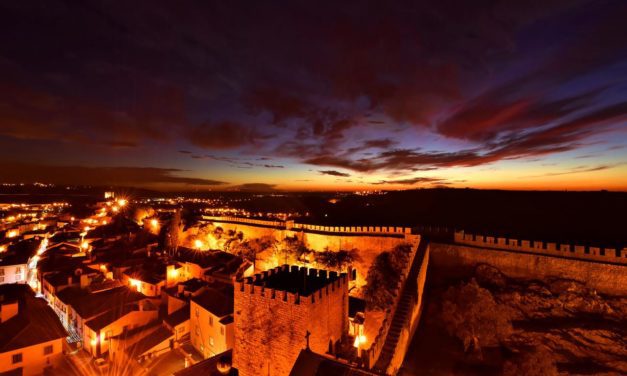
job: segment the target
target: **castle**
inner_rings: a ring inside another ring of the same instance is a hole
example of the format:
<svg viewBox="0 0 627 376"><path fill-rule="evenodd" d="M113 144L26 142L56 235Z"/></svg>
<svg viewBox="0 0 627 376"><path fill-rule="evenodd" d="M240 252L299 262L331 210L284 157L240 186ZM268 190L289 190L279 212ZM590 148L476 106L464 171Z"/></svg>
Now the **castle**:
<svg viewBox="0 0 627 376"><path fill-rule="evenodd" d="M233 356L233 365L242 376L255 375L288 375L302 349L308 349L321 355L332 351L335 345L348 331L348 275L295 266L284 265L247 278L236 284L234 299L235 340Z"/></svg>

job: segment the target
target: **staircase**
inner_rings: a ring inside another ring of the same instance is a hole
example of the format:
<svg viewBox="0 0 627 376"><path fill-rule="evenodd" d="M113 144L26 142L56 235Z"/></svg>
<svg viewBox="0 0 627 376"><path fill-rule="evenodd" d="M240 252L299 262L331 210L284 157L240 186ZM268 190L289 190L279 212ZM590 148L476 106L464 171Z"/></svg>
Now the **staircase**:
<svg viewBox="0 0 627 376"><path fill-rule="evenodd" d="M374 369L380 372L385 373L391 361L397 346L402 330L409 327L411 317L411 313L417 301L417 280L420 269L428 242L423 238L420 243L415 257L401 294L401 297L398 304L381 353L375 365Z"/></svg>

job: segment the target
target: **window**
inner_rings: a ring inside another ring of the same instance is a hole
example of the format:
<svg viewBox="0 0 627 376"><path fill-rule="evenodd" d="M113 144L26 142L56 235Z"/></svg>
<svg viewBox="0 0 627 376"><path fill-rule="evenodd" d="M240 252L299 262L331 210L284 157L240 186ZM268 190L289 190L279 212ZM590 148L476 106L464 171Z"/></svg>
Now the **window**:
<svg viewBox="0 0 627 376"><path fill-rule="evenodd" d="M0 276L4 276L5 272L4 268L0 268Z"/></svg>
<svg viewBox="0 0 627 376"><path fill-rule="evenodd" d="M52 354L53 350L53 345L49 345L44 347L44 355L47 355Z"/></svg>
<svg viewBox="0 0 627 376"><path fill-rule="evenodd" d="M210 315L209 318L209 325L212 326L213 326L213 316Z"/></svg>
<svg viewBox="0 0 627 376"><path fill-rule="evenodd" d="M12 354L12 363L14 364L23 362L22 361L22 353Z"/></svg>
<svg viewBox="0 0 627 376"><path fill-rule="evenodd" d="M22 268L20 267L16 267L15 273L17 274L21 274L22 270Z"/></svg>
<svg viewBox="0 0 627 376"><path fill-rule="evenodd" d="M222 326L221 325L220 330L221 335L224 335L224 326Z"/></svg>

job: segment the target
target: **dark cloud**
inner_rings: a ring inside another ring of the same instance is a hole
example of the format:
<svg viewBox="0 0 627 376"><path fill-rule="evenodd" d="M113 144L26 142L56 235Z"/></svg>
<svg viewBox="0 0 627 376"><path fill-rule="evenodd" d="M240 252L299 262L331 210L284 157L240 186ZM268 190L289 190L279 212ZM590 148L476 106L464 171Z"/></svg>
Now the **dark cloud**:
<svg viewBox="0 0 627 376"><path fill-rule="evenodd" d="M623 122L627 120L627 102L621 102L604 107L590 113L584 114L552 127L542 129L532 132L516 133L507 138L500 139L496 142L488 142L480 147L452 152L424 152L420 150L404 149L397 149L384 151L371 158L351 159L350 156L326 155L316 156L305 161L310 164L343 168L360 172L369 172L379 170L411 170L416 168L471 167L503 160L542 156L548 154L572 150L582 146L586 139L592 135L620 127Z"/></svg>
<svg viewBox="0 0 627 376"><path fill-rule="evenodd" d="M57 184L94 185L131 185L148 186L156 184L166 184L212 186L224 185L226 182L208 179L179 176L185 174L184 170L168 168L136 167L96 167L74 166L60 166L18 163L0 162L0 179L4 182L18 183L23 182L43 182Z"/></svg>
<svg viewBox="0 0 627 376"><path fill-rule="evenodd" d="M535 178L553 176L557 176L575 174L581 173L601 171L617 167L619 164L613 165L605 165L591 166L593 167L587 166L577 166L567 171L553 172L540 175L526 176L526 178Z"/></svg>
<svg viewBox="0 0 627 376"><path fill-rule="evenodd" d="M217 123L204 123L192 129L188 136L191 143L197 146L209 149L231 149L254 144L264 137L254 129L234 122L225 121Z"/></svg>
<svg viewBox="0 0 627 376"><path fill-rule="evenodd" d="M264 164L263 167L268 168L284 168L284 166L282 165L278 165Z"/></svg>
<svg viewBox="0 0 627 376"><path fill-rule="evenodd" d="M370 184L379 185L384 184L413 185L421 183L438 184L448 184L443 180L445 179L426 177L414 177L410 178L391 180L382 180L378 182Z"/></svg>
<svg viewBox="0 0 627 376"><path fill-rule="evenodd" d="M349 177L350 175L350 174L337 171L333 170L320 170L319 173L323 175L327 175L341 177Z"/></svg>

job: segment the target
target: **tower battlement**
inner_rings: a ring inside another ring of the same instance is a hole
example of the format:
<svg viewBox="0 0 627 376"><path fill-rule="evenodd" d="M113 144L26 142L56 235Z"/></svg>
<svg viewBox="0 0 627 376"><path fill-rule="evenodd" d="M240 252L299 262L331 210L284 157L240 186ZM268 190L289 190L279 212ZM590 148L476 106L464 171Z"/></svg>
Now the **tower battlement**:
<svg viewBox="0 0 627 376"><path fill-rule="evenodd" d="M313 304L321 301L329 297L329 295L348 287L348 277L346 273L339 274L336 272L296 266L284 265L274 268L244 279L238 282L240 292L251 294L256 294L269 299L274 299L296 304Z"/></svg>

